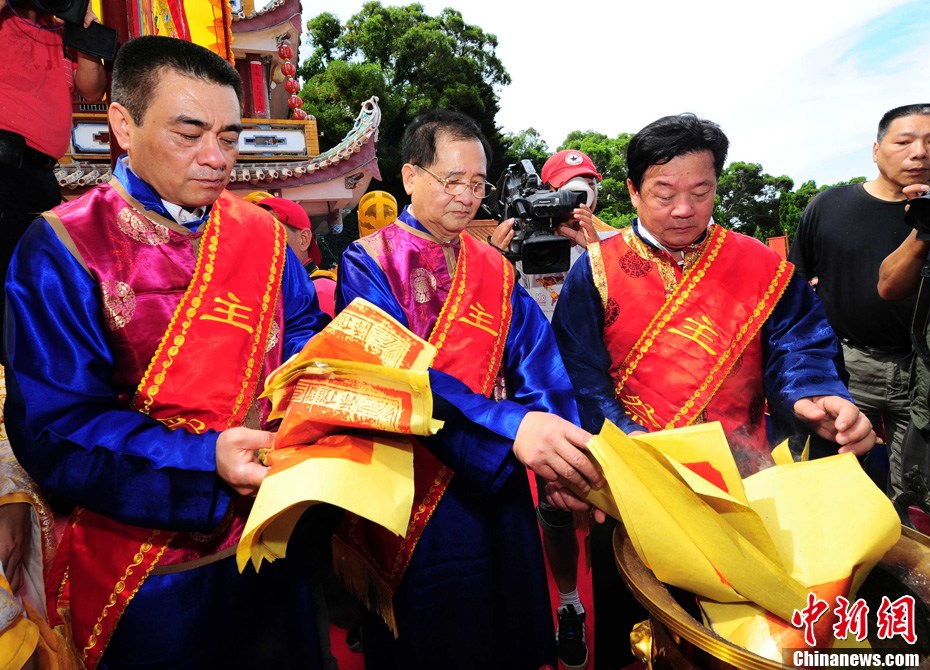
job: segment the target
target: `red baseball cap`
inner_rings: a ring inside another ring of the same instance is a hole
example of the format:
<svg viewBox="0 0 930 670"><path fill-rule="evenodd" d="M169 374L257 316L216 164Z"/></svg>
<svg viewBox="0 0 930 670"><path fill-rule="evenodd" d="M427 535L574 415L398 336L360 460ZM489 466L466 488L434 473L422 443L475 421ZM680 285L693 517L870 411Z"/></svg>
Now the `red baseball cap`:
<svg viewBox="0 0 930 670"><path fill-rule="evenodd" d="M298 204L288 199L276 197L272 197L262 199L256 204L273 212L276 218L283 224L299 229L307 229L311 228L311 223L308 215L304 209Z"/></svg>
<svg viewBox="0 0 930 670"><path fill-rule="evenodd" d="M595 176L599 181L603 179L602 175L598 172L592 160L584 153L576 149L567 149L558 152L549 158L543 166L541 176L542 182L556 189L560 188L572 178L580 176Z"/></svg>
<svg viewBox="0 0 930 670"><path fill-rule="evenodd" d="M272 197L263 199L256 203L261 207L270 210L281 223L296 229L306 229L312 231L311 223L307 212L297 203L284 198ZM322 254L314 234L307 251L309 256L318 266L322 261Z"/></svg>

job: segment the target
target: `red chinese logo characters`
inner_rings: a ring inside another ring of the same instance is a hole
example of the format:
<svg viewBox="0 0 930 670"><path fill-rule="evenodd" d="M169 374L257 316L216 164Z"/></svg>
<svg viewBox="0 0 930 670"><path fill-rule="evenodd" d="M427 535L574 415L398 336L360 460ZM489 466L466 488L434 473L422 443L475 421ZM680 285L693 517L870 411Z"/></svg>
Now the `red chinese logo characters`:
<svg viewBox="0 0 930 670"><path fill-rule="evenodd" d="M899 636L909 644L916 643L915 622L915 600L913 596L905 595L893 601L884 595L876 612L877 634L878 639L889 639ZM870 609L865 600L859 599L852 603L842 596L836 596L836 606L831 610L836 619L832 629L835 638L844 640L851 636L860 641L865 640L868 634L868 616ZM831 607L827 601L817 598L815 594L808 593L807 604L804 608L794 610L790 623L797 628L803 628L805 643L812 648L817 644L814 626Z"/></svg>

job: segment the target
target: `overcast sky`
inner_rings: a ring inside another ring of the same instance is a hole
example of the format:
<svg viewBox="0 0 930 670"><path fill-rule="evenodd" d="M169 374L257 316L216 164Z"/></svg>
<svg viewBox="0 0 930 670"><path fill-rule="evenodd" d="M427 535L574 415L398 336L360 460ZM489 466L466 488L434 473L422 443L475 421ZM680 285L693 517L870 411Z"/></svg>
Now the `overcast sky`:
<svg viewBox="0 0 930 670"><path fill-rule="evenodd" d="M594 130L612 136L637 130L660 116L689 111L718 122L731 140L730 161L758 162L768 174L791 176L796 185L813 178L820 186L857 176L874 177L871 149L878 121L884 112L898 105L930 101L930 0L781 0L772 4L741 0L671 0L633 3L623 0L552 3L493 0L421 0L426 12L434 16L446 6L458 8L465 21L498 36L498 54L513 81L500 91L501 109L497 118L505 133L534 127L554 151L572 130ZM360 9L364 0L303 0L305 19L328 10L344 21ZM403 5L411 3L382 0L383 5Z"/></svg>

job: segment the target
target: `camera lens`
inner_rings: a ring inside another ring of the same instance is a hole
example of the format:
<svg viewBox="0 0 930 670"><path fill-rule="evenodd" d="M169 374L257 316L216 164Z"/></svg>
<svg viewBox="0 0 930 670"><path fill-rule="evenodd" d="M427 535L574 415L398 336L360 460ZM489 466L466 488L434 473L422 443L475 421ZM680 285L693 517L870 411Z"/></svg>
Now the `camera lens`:
<svg viewBox="0 0 930 670"><path fill-rule="evenodd" d="M570 262L571 244L569 240L563 237L547 234L533 234L523 243L521 258L524 272L528 274L536 274L566 272L569 268Z"/></svg>

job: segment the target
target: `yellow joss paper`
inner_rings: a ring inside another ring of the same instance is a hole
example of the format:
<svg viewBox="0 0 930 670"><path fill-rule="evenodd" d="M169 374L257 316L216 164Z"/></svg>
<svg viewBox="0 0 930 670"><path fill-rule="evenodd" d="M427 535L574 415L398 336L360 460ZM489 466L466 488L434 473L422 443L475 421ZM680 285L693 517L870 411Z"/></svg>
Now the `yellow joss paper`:
<svg viewBox="0 0 930 670"><path fill-rule="evenodd" d="M289 535L301 514L312 504L325 501L381 525L399 536L405 535L413 501L413 468L412 445L404 435L428 435L436 433L443 423L432 418L432 400L428 372L437 350L371 303L357 298L302 350L268 377L264 395L272 400L271 418L281 418L273 449L263 456L270 469L258 493L237 550L237 560L241 570L250 559L258 569L262 561L283 557Z"/></svg>
<svg viewBox="0 0 930 670"><path fill-rule="evenodd" d="M589 501L622 520L638 555L659 580L696 593L707 623L719 635L758 654L780 661L781 648L804 648L803 631L787 623L796 609L805 608L809 591L834 606L837 594L850 600L871 569L898 539L901 525L890 501L877 489L850 453L798 464L791 461L786 445L774 454L777 465L741 480L720 425L712 423L630 437L608 422L588 446L603 471L608 486L588 496Z"/></svg>
<svg viewBox="0 0 930 670"><path fill-rule="evenodd" d="M807 590L791 578L779 563L769 542L758 547L750 540L759 539L760 527L748 508L734 464L719 424L706 424L630 438L608 421L600 433L587 446L602 468L621 518L640 557L660 580L721 602L757 602L782 617L789 617L795 608L804 606Z"/></svg>
<svg viewBox="0 0 930 670"><path fill-rule="evenodd" d="M788 572L832 609L837 605L836 596L842 596L850 602L870 571L900 538L900 521L890 501L870 480L852 454L842 455L770 468L747 478L744 483L750 503L765 525ZM774 620L757 606L747 605L739 607L701 600L701 608L708 623L719 635L762 656L781 662L781 649L804 648L803 631L783 621ZM815 630L819 647L831 647L833 617L824 616Z"/></svg>
<svg viewBox="0 0 930 670"><path fill-rule="evenodd" d="M326 502L338 506L381 525L398 535L405 535L413 502L413 456L410 441L382 436L369 442L371 457L367 460L321 455L298 459L292 464L285 460L275 464L261 486L237 549L237 561L241 570L250 559L257 570L263 560L273 561L284 556L287 542L296 523L304 511L316 502ZM351 436L356 443L362 439L357 436Z"/></svg>

